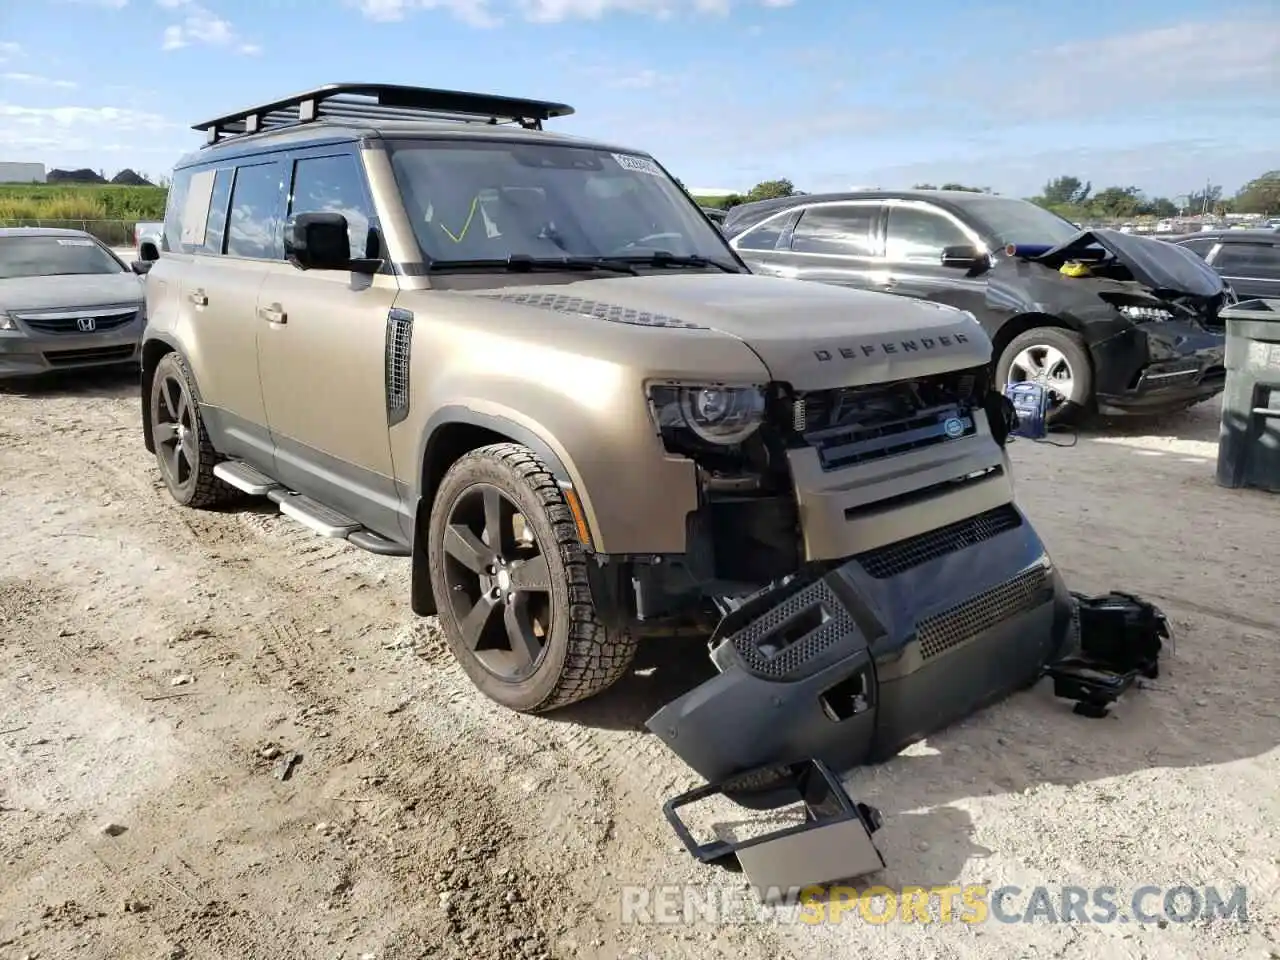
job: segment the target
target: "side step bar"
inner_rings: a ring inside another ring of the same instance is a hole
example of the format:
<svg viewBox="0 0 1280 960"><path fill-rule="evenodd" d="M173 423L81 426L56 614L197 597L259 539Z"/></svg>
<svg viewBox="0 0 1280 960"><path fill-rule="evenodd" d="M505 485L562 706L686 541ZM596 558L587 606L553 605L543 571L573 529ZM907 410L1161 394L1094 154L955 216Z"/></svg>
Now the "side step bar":
<svg viewBox="0 0 1280 960"><path fill-rule="evenodd" d="M249 495L266 497L279 506L280 512L321 536L346 540L357 547L379 555L405 557L410 555L409 548L365 528L357 521L338 512L311 498L288 489L270 477L248 464L238 461L223 461L214 467L213 474L227 484Z"/></svg>

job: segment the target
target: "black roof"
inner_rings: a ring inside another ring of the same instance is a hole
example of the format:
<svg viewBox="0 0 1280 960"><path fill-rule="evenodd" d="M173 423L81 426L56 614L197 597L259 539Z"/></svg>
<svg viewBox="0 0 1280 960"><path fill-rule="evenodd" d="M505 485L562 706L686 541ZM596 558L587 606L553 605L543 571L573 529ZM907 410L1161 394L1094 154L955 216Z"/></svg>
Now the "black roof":
<svg viewBox="0 0 1280 960"><path fill-rule="evenodd" d="M1183 242L1195 239L1203 239L1226 243L1237 242L1254 242L1265 241L1280 243L1280 231L1268 229L1226 229L1220 230L1205 231L1161 237L1172 242Z"/></svg>
<svg viewBox="0 0 1280 960"><path fill-rule="evenodd" d="M209 146L231 138L294 127L327 119L364 127L423 122L450 123L515 124L524 129L541 130L543 120L574 114L573 108L567 104L470 92L387 84L353 83L333 83L246 108L193 125L193 129L206 132Z"/></svg>

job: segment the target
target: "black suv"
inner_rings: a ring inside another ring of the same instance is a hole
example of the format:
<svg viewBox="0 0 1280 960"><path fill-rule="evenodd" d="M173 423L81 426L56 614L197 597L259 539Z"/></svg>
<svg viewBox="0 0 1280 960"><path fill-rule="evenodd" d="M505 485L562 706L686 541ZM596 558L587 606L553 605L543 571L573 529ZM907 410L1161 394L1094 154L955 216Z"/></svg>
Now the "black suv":
<svg viewBox="0 0 1280 960"><path fill-rule="evenodd" d="M1274 298L1280 298L1280 232L1273 230L1224 230L1198 233L1179 237L1170 237L1170 241L1204 258L1229 284L1240 300Z"/></svg>
<svg viewBox="0 0 1280 960"><path fill-rule="evenodd" d="M1060 421L1089 410L1106 414L1166 412L1190 406L1219 394L1225 383L1223 324L1217 312L1234 297L1229 287L1198 257L1170 243L1109 230L1085 230L1027 201L959 191L879 191L788 197L742 205L731 210L724 228L731 245L755 272L891 293L949 304L973 312L992 338L995 384L1033 380L1050 389L1052 418Z"/></svg>

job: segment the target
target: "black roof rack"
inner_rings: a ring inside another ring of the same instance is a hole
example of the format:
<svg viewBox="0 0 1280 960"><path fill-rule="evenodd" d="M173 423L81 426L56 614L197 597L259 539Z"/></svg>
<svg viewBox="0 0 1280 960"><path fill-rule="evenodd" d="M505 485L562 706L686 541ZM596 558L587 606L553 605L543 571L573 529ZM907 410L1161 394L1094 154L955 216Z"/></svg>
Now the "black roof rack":
<svg viewBox="0 0 1280 960"><path fill-rule="evenodd" d="M515 123L526 129L541 130L543 120L574 114L574 108L565 104L476 93L386 84L334 83L193 125L193 129L207 132L207 144L211 145L228 138L303 124L324 118L381 122L446 121L496 124Z"/></svg>

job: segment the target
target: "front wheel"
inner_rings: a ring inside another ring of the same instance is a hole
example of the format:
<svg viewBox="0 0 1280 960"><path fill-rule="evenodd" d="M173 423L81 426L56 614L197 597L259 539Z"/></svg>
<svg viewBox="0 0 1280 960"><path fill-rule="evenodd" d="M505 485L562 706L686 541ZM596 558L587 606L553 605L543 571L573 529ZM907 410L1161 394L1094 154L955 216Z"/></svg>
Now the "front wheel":
<svg viewBox="0 0 1280 960"><path fill-rule="evenodd" d="M637 641L629 630L608 630L598 615L573 517L553 476L527 447L504 442L484 447L462 456L445 475L435 497L429 526L428 561L441 624L453 654L475 685L492 700L519 712L543 712L594 696L614 684L631 664Z"/></svg>
<svg viewBox="0 0 1280 960"><path fill-rule="evenodd" d="M1079 335L1073 331L1054 327L1038 327L1024 332L1013 338L1002 352L996 366L996 386L1002 391L1009 383L1030 382L1040 384L1048 394L1048 423L1053 424L1069 423L1093 409L1094 401L1093 372L1087 349Z"/></svg>

